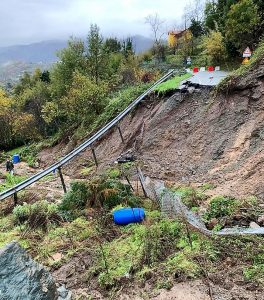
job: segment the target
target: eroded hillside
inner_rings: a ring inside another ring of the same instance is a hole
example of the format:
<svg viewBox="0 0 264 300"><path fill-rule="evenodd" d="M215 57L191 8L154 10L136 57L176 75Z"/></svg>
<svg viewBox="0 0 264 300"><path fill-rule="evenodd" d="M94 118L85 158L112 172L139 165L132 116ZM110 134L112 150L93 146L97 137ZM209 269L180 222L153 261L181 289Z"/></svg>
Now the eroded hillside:
<svg viewBox="0 0 264 300"><path fill-rule="evenodd" d="M95 147L97 157L100 163L99 170L114 162L121 153L132 150L138 160L142 162L144 173L152 177L165 180L180 184L194 184L211 183L216 187L210 193L243 197L253 194L260 198L264 199L264 191L262 183L264 158L263 149L264 129L263 125L264 115L263 109L264 102L263 59L257 69L252 71L249 75L232 79L232 83L236 80L236 89L230 89L228 94L224 92L218 93L216 97L210 89L196 89L192 94L181 94L177 92L170 97L159 98L154 96L148 99L120 123L125 141L123 145L118 131L114 130L103 139L99 141ZM77 159L72 162L67 168L68 175L78 178L82 168L92 160L91 151L89 148ZM66 148L62 145L58 146L52 150L43 151L40 155L41 162L47 164L66 152L70 151L74 145L68 144Z"/></svg>

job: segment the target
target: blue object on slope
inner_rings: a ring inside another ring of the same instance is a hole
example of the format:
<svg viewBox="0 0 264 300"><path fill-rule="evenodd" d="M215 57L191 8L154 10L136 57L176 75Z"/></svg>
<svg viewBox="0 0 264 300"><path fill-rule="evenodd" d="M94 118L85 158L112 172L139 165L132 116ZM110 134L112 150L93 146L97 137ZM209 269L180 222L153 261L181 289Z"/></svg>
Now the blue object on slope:
<svg viewBox="0 0 264 300"><path fill-rule="evenodd" d="M113 216L115 224L120 225L127 225L131 223L139 223L143 221L145 217L145 212L143 208L123 208L113 212Z"/></svg>
<svg viewBox="0 0 264 300"><path fill-rule="evenodd" d="M13 157L13 163L16 164L20 162L20 158L19 154L14 154Z"/></svg>

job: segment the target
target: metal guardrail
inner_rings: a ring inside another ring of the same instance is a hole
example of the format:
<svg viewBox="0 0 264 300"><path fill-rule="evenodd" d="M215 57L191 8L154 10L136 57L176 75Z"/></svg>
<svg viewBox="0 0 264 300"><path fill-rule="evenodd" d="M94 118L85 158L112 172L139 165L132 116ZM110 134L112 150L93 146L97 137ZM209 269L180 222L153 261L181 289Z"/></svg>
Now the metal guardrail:
<svg viewBox="0 0 264 300"><path fill-rule="evenodd" d="M84 150L93 144L97 140L103 136L107 131L115 126L121 120L139 103L161 83L166 80L174 74L175 70L171 70L157 81L148 89L141 95L136 99L124 110L117 116L111 121L103 127L98 131L91 137L57 162L53 164L46 169L36 174L22 182L13 187L1 193L0 194L0 201L5 199L13 195L16 203L17 200L17 192L18 192L38 181L45 176L51 173L55 170L58 169L60 173L61 178L62 178L61 167L71 160ZM62 179L63 188L65 189L65 185Z"/></svg>

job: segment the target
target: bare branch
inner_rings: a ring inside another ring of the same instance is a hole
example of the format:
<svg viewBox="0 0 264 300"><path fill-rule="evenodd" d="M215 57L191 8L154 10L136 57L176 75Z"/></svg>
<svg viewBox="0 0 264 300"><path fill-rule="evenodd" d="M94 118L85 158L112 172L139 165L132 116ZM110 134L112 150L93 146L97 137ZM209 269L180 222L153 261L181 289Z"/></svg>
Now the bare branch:
<svg viewBox="0 0 264 300"><path fill-rule="evenodd" d="M165 20L161 19L157 13L156 14L147 16L145 19L145 23L149 25L153 34L154 38L154 40L155 44L159 45L161 43L161 39L164 34L163 27L164 22L165 24Z"/></svg>

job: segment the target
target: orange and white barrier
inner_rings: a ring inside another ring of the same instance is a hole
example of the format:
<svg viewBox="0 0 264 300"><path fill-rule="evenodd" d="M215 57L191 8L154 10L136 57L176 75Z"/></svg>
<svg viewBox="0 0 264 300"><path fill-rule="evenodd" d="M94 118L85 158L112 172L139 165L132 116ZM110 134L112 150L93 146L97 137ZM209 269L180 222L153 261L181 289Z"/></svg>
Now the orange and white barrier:
<svg viewBox="0 0 264 300"><path fill-rule="evenodd" d="M203 72L207 71L211 72L216 71L220 71L220 66L214 66L216 67L212 66L207 66L209 67L199 67L201 68L195 67L193 69L193 73Z"/></svg>

